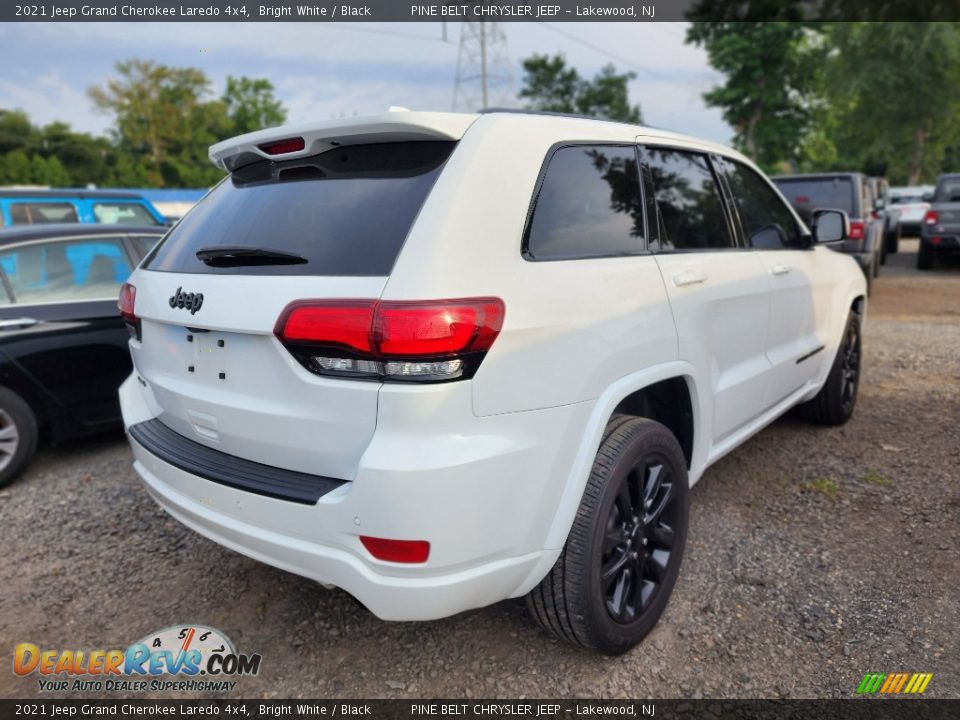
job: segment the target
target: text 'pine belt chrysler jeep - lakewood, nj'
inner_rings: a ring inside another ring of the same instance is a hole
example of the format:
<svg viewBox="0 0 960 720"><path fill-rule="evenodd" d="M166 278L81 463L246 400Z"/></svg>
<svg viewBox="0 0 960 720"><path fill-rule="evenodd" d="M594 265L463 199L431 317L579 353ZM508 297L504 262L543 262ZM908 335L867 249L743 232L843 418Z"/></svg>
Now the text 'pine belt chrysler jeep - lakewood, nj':
<svg viewBox="0 0 960 720"><path fill-rule="evenodd" d="M687 533L689 489L709 465L795 405L813 421L840 425L852 415L857 393L866 281L853 259L827 248L847 234L848 219L840 210L821 211L809 230L755 165L729 148L666 132L603 121L511 112L452 114L404 111L259 131L217 144L209 155L230 174L177 224L139 266L121 292L120 307L130 329L134 371L119 393L138 474L154 499L176 519L222 545L275 566L346 590L384 620L425 620L525 595L536 621L560 638L612 655L638 644L658 621L677 577Z"/></svg>

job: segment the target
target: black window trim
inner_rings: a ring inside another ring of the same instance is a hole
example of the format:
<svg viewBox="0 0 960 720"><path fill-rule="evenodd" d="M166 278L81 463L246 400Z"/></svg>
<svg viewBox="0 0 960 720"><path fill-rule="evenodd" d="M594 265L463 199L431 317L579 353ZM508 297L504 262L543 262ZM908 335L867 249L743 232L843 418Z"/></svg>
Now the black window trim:
<svg viewBox="0 0 960 720"><path fill-rule="evenodd" d="M656 205L655 190L647 156L647 150L653 148L701 155L707 158L708 164L720 193L720 199L729 234L733 242L732 247L714 248L663 248L658 235L656 243L649 241L651 249L655 243L657 248L650 250L655 254L680 254L739 251L753 248L745 247L742 243L742 238L735 225L727 199L732 197L726 186L726 179L715 159L716 153L709 150L690 147L679 144L649 143L637 143L641 166L642 185L648 183L654 210L659 214L659 210ZM651 206L645 204L645 215L649 213Z"/></svg>
<svg viewBox="0 0 960 720"><path fill-rule="evenodd" d="M525 219L521 245L521 256L525 261L538 263L549 262L562 262L603 259L626 258L650 255L649 242L649 227L646 209L646 196L642 177L643 167L636 141L609 141L576 140L555 142L548 150L540 167ZM643 215L644 225L644 237L639 239L641 248L633 252L626 252L602 254L580 254L560 257L538 258L529 252L529 238L533 216L538 202L548 167L553 157L559 150L574 147L600 147L598 146L628 148L633 150L638 173L640 180L641 205L644 209Z"/></svg>

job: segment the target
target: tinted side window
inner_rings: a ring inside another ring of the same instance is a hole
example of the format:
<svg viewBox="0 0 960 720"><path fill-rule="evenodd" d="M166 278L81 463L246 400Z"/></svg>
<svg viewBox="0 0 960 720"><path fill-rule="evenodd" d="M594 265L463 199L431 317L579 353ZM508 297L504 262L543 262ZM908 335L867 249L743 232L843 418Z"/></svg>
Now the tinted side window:
<svg viewBox="0 0 960 720"><path fill-rule="evenodd" d="M934 202L941 203L956 202L960 201L960 177L948 177L946 178L941 178L938 183L935 192Z"/></svg>
<svg viewBox="0 0 960 720"><path fill-rule="evenodd" d="M7 279L16 304L27 304L58 301L84 300L113 298L132 270L120 237L91 237L79 240L29 244L0 250L0 266Z"/></svg>
<svg viewBox="0 0 960 720"><path fill-rule="evenodd" d="M644 223L636 151L633 146L609 146L597 145L565 147L559 149L551 156L537 197L526 240L526 255L535 260L566 259L611 256L635 253L643 250Z"/></svg>
<svg viewBox="0 0 960 720"><path fill-rule="evenodd" d="M759 248L774 249L787 247L798 248L802 247L800 230L791 212L768 184L752 169L740 163L725 158L720 161L726 173L731 190L735 198L744 232L751 246Z"/></svg>
<svg viewBox="0 0 960 720"><path fill-rule="evenodd" d="M718 249L735 247L735 243L730 233L716 179L705 154L670 149L646 148L646 158L650 170L659 218L661 248L667 249Z"/></svg>
<svg viewBox="0 0 960 720"><path fill-rule="evenodd" d="M70 223L79 221L74 205L67 203L45 203L11 203L10 210L12 224Z"/></svg>

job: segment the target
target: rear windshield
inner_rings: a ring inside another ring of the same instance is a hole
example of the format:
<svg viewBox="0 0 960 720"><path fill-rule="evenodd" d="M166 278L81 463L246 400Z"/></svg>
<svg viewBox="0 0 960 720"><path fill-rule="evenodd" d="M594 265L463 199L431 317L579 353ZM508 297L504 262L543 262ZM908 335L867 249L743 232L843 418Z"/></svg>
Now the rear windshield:
<svg viewBox="0 0 960 720"><path fill-rule="evenodd" d="M439 141L361 145L338 148L311 157L281 162L260 161L238 169L208 194L174 226L146 263L147 270L210 274L380 276L389 274L412 224L456 143ZM260 261L206 264L196 256L202 250L217 252L217 248L256 249L298 258L296 263Z"/></svg>
<svg viewBox="0 0 960 720"><path fill-rule="evenodd" d="M937 184L933 202L940 203L960 202L960 177L953 177L940 180Z"/></svg>
<svg viewBox="0 0 960 720"><path fill-rule="evenodd" d="M810 179L774 179L775 182L785 197L809 225L811 214L815 209L836 209L845 211L852 217L859 216L854 202L854 188L851 178L836 178Z"/></svg>
<svg viewBox="0 0 960 720"><path fill-rule="evenodd" d="M127 202L106 202L98 202L93 205L93 213L97 222L104 224L122 224L153 225L160 224L143 205Z"/></svg>

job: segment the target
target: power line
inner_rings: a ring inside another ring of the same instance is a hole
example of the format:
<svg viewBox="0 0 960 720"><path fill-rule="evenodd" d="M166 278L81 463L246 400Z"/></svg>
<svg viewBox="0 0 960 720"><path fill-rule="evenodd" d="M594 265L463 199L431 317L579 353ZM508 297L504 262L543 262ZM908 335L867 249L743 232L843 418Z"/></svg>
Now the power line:
<svg viewBox="0 0 960 720"><path fill-rule="evenodd" d="M631 60L612 52L607 49L585 40L573 34L543 22L538 22L539 25L583 46L589 48L606 56L633 69L647 74L656 79L666 82L671 82L673 81L661 74L646 67L641 66Z"/></svg>
<svg viewBox="0 0 960 720"><path fill-rule="evenodd" d="M329 29L337 29L370 34L386 35L421 40L426 40L450 44L446 37L437 37L400 31L361 27L353 25L332 22L330 23L316 23L317 26Z"/></svg>

